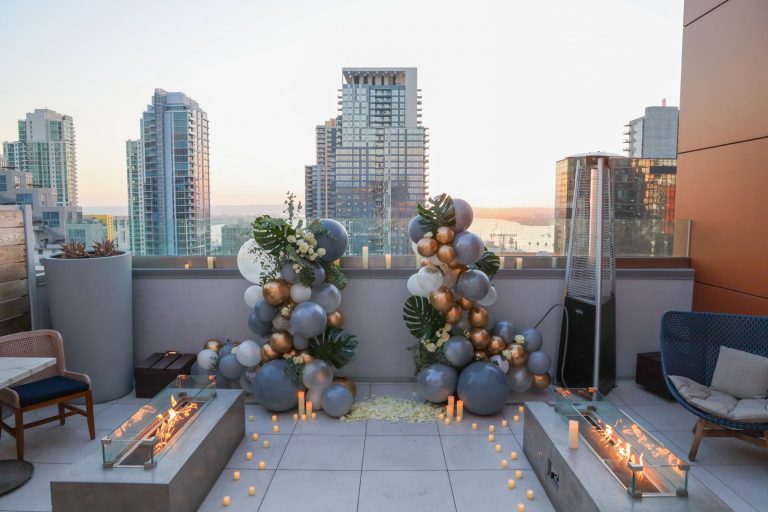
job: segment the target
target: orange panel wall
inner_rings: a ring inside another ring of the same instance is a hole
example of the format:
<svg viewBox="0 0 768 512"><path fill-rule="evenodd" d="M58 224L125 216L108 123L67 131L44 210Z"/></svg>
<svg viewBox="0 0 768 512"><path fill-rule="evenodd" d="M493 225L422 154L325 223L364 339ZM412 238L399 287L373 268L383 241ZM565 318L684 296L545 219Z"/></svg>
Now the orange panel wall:
<svg viewBox="0 0 768 512"><path fill-rule="evenodd" d="M696 271L693 309L768 315L768 0L686 0L682 65L676 214L678 219L692 220L690 252L692 266Z"/></svg>

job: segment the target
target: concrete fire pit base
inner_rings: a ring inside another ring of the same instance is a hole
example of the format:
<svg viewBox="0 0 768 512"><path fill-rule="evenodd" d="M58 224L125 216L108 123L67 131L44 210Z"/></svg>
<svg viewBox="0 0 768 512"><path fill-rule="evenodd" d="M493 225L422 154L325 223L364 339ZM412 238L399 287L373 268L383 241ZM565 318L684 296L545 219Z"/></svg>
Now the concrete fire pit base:
<svg viewBox="0 0 768 512"><path fill-rule="evenodd" d="M551 405L541 402L526 403L523 450L557 512L567 511L594 512L600 511L609 512L629 511L638 512L719 512L732 510L728 506L695 479L689 478L688 497L656 497L632 498L615 478L581 439L578 450L568 449L568 427Z"/></svg>
<svg viewBox="0 0 768 512"><path fill-rule="evenodd" d="M178 512L196 510L212 487L245 434L244 413L244 396L242 390L217 390L217 396L162 457L155 468L149 469L126 467L103 468L101 449L94 444L93 451L71 466L59 481L51 481L52 512L97 512L101 511L120 512Z"/></svg>

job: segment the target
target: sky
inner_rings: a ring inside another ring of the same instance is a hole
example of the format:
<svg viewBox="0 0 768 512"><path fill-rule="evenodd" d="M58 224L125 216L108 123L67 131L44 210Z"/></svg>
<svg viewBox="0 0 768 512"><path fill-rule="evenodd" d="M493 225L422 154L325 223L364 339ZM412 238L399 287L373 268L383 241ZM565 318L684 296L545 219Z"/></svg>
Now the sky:
<svg viewBox="0 0 768 512"><path fill-rule="evenodd" d="M126 205L125 140L139 137L139 120L156 87L189 94L207 112L210 125L211 203L217 205L280 203L287 190L303 195L304 166L315 162L314 126L336 115L342 67L416 66L423 97L423 124L430 129L430 194L448 193L481 207L553 206L555 161L569 155L594 150L622 152L623 126L650 105L679 105L683 0L600 0L476 1L390 0L379 2L357 0L145 1L48 1L4 0L0 22L0 42L4 64L0 73L0 140L17 140L16 121L38 107L73 116L77 140L79 198L82 206Z"/></svg>

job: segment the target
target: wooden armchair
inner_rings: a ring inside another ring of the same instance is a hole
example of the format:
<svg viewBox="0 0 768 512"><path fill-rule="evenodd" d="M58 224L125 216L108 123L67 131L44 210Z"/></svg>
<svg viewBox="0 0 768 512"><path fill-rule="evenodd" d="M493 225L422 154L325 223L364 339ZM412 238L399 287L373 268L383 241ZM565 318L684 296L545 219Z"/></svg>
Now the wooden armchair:
<svg viewBox="0 0 768 512"><path fill-rule="evenodd" d="M0 337L0 357L52 357L56 359L56 364L37 373L8 388L0 389L0 418L3 406L11 408L15 414L15 424L13 428L0 419L0 428L16 438L17 458L22 461L24 454L24 433L25 429L57 420L64 426L66 417L78 414L86 417L91 440L95 438L95 428L93 410L93 402L90 379L87 375L66 370L62 337L56 330L39 330L38 331L24 332ZM46 407L58 404L58 414L50 417L24 424L23 415L27 412ZM84 397L86 406L85 410L68 402Z"/></svg>

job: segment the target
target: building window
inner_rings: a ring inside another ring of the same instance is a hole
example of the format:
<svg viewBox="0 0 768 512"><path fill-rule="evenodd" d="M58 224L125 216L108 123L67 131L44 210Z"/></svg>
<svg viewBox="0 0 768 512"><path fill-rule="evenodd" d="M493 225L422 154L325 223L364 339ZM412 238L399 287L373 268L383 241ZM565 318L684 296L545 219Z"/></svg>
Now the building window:
<svg viewBox="0 0 768 512"><path fill-rule="evenodd" d="M16 202L21 205L32 205L32 194L16 194Z"/></svg>
<svg viewBox="0 0 768 512"><path fill-rule="evenodd" d="M59 212L43 212L42 216L44 221L46 222L49 227L59 227L60 223Z"/></svg>

